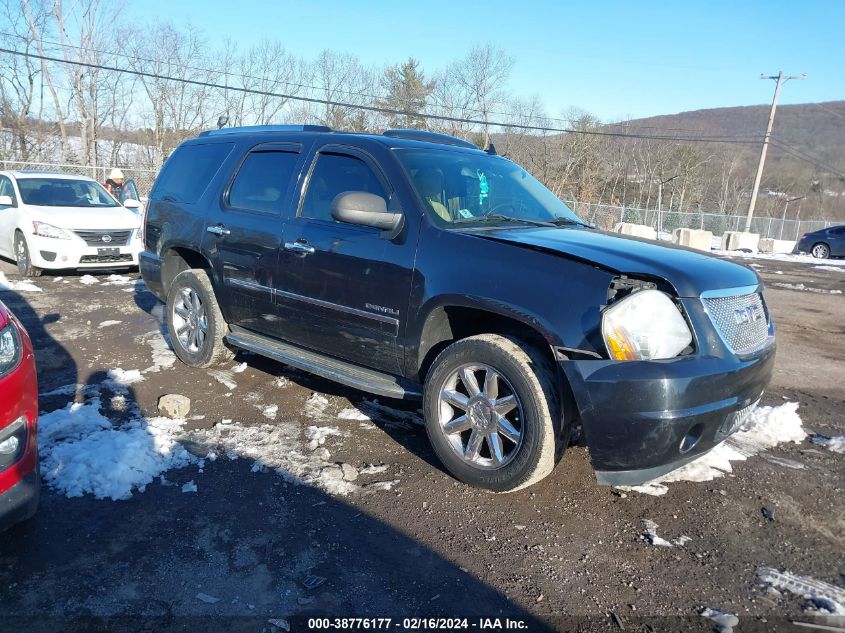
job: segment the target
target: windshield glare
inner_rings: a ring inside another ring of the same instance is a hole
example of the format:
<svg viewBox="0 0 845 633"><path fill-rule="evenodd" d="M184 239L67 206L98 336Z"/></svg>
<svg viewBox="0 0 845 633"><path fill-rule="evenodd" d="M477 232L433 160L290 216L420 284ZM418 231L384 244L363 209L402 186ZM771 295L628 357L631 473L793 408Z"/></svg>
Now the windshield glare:
<svg viewBox="0 0 845 633"><path fill-rule="evenodd" d="M430 216L440 226L475 224L506 224L513 221L538 222L570 221L583 223L576 214L543 185L520 166L502 157L441 150L413 150L399 149L396 154L410 175L412 184L423 201Z"/></svg>
<svg viewBox="0 0 845 633"><path fill-rule="evenodd" d="M115 207L120 206L99 183L87 180L56 178L19 178L18 185L22 200L25 204L43 206L90 207Z"/></svg>

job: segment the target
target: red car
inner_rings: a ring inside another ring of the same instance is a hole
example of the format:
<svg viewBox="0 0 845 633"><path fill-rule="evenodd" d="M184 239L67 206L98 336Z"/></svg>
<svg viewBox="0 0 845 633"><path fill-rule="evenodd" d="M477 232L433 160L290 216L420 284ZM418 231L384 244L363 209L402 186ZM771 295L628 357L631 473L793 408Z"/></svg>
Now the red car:
<svg viewBox="0 0 845 633"><path fill-rule="evenodd" d="M0 301L0 530L32 517L37 509L40 483L37 452L37 439L38 393L34 354L29 336L21 324Z"/></svg>

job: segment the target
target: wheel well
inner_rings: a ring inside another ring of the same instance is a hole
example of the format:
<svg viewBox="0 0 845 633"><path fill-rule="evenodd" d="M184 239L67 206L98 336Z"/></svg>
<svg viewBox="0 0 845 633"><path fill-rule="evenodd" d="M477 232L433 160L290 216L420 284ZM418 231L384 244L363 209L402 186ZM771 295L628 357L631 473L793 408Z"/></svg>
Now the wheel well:
<svg viewBox="0 0 845 633"><path fill-rule="evenodd" d="M175 277L182 271L195 268L211 270L211 263L201 254L188 248L176 247L167 250L162 256L162 267L161 280L165 294L168 292L170 284Z"/></svg>
<svg viewBox="0 0 845 633"><path fill-rule="evenodd" d="M430 367L437 355L446 347L453 342L473 335L490 333L516 337L546 354L553 363L554 359L550 344L538 330L516 319L480 309L457 306L446 306L435 309L429 316L423 328L419 349L418 366L419 378L422 383Z"/></svg>

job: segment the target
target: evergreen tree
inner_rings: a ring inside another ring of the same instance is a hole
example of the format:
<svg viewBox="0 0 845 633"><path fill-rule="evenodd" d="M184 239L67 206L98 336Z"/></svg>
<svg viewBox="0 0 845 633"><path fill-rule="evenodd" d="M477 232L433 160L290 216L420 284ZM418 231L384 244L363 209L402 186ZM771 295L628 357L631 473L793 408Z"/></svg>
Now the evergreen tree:
<svg viewBox="0 0 845 633"><path fill-rule="evenodd" d="M402 115L394 114L389 115L390 127L396 127L414 129L426 129L426 120L419 116L425 108L427 99L436 86L434 81L426 82L424 74L419 68L419 62L410 57L406 62L386 69L382 78L382 86L385 92L385 99L377 101L377 106L410 113Z"/></svg>

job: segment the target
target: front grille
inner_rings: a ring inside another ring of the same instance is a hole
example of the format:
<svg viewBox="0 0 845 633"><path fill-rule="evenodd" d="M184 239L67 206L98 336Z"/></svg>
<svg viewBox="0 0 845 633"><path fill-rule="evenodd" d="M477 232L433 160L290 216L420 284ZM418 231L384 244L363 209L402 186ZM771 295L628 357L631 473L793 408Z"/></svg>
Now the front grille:
<svg viewBox="0 0 845 633"><path fill-rule="evenodd" d="M132 254L124 254L122 255L99 256L97 255L85 255L80 258L80 264L93 263L107 263L130 262L132 261Z"/></svg>
<svg viewBox="0 0 845 633"><path fill-rule="evenodd" d="M74 232L85 241L88 246L97 247L124 246L128 243L132 230L78 230Z"/></svg>
<svg viewBox="0 0 845 633"><path fill-rule="evenodd" d="M706 310L728 347L735 353L746 353L759 349L766 343L769 329L768 316L760 293L755 292L750 294L724 297L707 297L703 299Z"/></svg>

